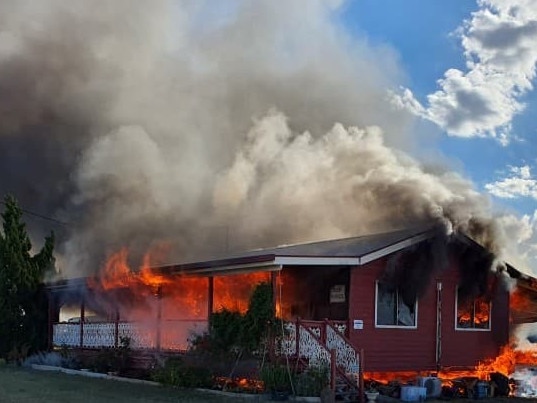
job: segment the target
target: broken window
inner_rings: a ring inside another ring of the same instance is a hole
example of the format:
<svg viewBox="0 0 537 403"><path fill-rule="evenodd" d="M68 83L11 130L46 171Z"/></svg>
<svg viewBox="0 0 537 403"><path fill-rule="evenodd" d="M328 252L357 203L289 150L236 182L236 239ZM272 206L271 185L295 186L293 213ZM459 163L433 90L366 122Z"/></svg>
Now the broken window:
<svg viewBox="0 0 537 403"><path fill-rule="evenodd" d="M402 293L393 287L383 283L377 282L376 293L376 327L388 326L415 327L417 326L416 318L417 308L417 304L415 299L411 305L409 305L402 299Z"/></svg>
<svg viewBox="0 0 537 403"><path fill-rule="evenodd" d="M491 305L490 301L483 296L474 297L472 296L465 296L457 290L456 307L456 328L459 329L469 330L473 329L490 330L490 319Z"/></svg>

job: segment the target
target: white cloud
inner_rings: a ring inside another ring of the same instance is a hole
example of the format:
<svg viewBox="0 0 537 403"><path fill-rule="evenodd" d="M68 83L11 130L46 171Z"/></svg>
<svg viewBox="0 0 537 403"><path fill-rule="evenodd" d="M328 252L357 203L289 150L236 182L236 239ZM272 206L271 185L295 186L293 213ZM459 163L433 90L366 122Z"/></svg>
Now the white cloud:
<svg viewBox="0 0 537 403"><path fill-rule="evenodd" d="M522 216L517 216L510 214L505 215L498 218L498 222L503 231L504 245L503 258L510 263L519 269L532 275L537 275L537 209L531 214L526 214Z"/></svg>
<svg viewBox="0 0 537 403"><path fill-rule="evenodd" d="M533 178L529 166L525 165L520 167L510 167L510 173L511 175L498 181L491 183L485 185L486 190L493 195L497 197L511 199L519 197L530 197L537 200L537 179Z"/></svg>
<svg viewBox="0 0 537 403"><path fill-rule="evenodd" d="M459 30L466 60L466 70L450 69L446 71L443 78L438 80L439 90L427 96L427 106L422 106L409 90L404 90L402 94L394 95L396 104L407 109L411 112L435 123L451 135L463 137L494 137L503 144L507 144L510 138L511 122L516 114L521 113L525 106L519 97L533 89L532 81L536 74L537 50L537 0L478 0L479 10L473 13L471 19L467 20Z"/></svg>

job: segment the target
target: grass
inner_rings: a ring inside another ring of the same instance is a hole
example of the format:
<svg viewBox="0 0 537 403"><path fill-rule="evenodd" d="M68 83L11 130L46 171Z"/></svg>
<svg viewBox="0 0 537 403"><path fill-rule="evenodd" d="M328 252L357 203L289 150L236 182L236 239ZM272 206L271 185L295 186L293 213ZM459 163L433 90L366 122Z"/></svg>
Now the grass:
<svg viewBox="0 0 537 403"><path fill-rule="evenodd" d="M160 386L143 385L111 380L90 378L78 375L69 375L56 372L41 371L18 367L8 366L1 366L0 371L0 403L68 403L79 401L98 403L174 402L185 403L196 403L213 402L217 403L246 402L254 403L265 400L262 395L252 398L242 398L238 395L229 397L212 393L187 389L178 389ZM492 398L478 401L482 403L525 403L534 402L536 399L510 398ZM449 403L468 403L473 401L469 399L455 399ZM444 403L446 401L428 400L428 403Z"/></svg>
<svg viewBox="0 0 537 403"><path fill-rule="evenodd" d="M4 403L27 402L38 403L88 401L95 403L114 402L112 403L161 402L186 402L191 403L214 402L255 402L262 399L230 397L200 391L185 389L176 389L167 387L128 383L114 380L98 379L75 375L69 375L55 372L41 371L3 365L0 369L0 402Z"/></svg>

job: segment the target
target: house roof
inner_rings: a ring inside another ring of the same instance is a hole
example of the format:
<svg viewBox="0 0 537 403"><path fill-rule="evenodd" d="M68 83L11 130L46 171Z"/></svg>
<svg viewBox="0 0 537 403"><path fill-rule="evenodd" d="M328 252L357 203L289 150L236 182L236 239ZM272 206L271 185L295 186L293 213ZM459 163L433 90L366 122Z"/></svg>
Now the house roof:
<svg viewBox="0 0 537 403"><path fill-rule="evenodd" d="M358 266L416 244L435 235L439 228L430 226L426 227L400 229L381 233L339 239L280 246L253 250L226 256L186 263L160 266L151 269L164 274L211 275L239 274L244 272L261 271L276 271L281 270L283 266L302 265L320 266L333 265L345 265ZM83 278L56 281L46 286L49 290L54 291L82 289L86 287L87 279Z"/></svg>
<svg viewBox="0 0 537 403"><path fill-rule="evenodd" d="M171 273L200 274L223 274L228 272L236 273L240 271L279 270L282 266L301 265L313 265L317 266L332 265L348 265L359 266L433 237L438 231L437 227L404 229L381 233L340 239L281 246L253 250L227 257L182 264L162 266L157 268L159 271Z"/></svg>

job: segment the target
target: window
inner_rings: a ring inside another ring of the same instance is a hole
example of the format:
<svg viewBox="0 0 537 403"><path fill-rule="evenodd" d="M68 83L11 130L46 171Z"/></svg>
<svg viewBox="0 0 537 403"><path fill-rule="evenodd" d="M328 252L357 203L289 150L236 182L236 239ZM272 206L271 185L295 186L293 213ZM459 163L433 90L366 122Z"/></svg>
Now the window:
<svg viewBox="0 0 537 403"><path fill-rule="evenodd" d="M491 303L481 295L481 297L463 296L457 289L456 308L456 329L461 330L491 330L490 322Z"/></svg>
<svg viewBox="0 0 537 403"><path fill-rule="evenodd" d="M403 300L402 295L397 289L385 284L377 282L376 287L376 327L398 327L417 328L417 304L415 299L411 305L409 305Z"/></svg>

